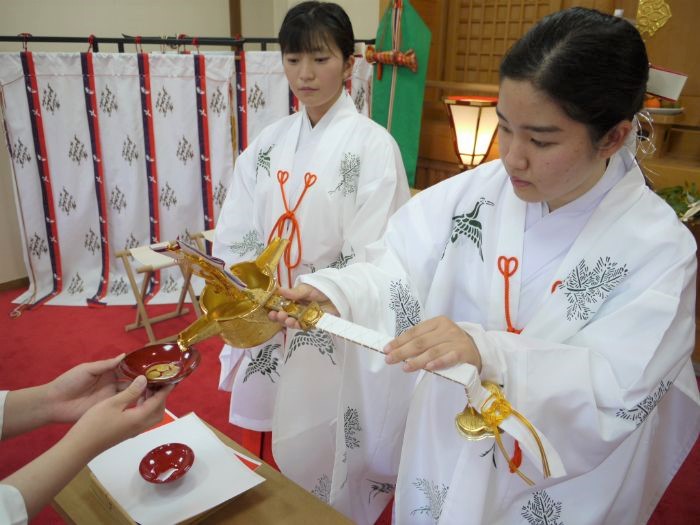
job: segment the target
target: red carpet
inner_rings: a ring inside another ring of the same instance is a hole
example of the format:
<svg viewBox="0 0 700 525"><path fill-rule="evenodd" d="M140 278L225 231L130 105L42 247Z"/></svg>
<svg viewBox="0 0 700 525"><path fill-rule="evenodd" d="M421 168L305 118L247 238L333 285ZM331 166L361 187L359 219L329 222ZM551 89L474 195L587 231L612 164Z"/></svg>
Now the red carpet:
<svg viewBox="0 0 700 525"><path fill-rule="evenodd" d="M143 346L147 340L144 330L125 332L123 326L132 321L136 310L130 307L85 308L81 307L55 307L47 306L24 312L18 319L11 319L8 314L14 308L10 301L20 293L15 290L0 293L0 333L4 338L0 355L0 388L9 390L47 382L70 367L82 362L111 357ZM203 419L234 439L238 437L228 421L228 394L217 390L218 374L218 354L222 343L212 339L197 346L202 356L200 367L185 381L178 386L169 398L168 408L178 416L194 411ZM700 523L700 443L696 445L659 504L649 523L653 525ZM38 430L0 443L0 480L58 441L68 427L56 425ZM191 314L185 318L172 320L155 325L156 336L161 337L185 328L195 317ZM32 523L36 525L59 524L64 523L51 508L46 508ZM160 311L171 309L170 305L150 307ZM390 523L386 516L381 522Z"/></svg>

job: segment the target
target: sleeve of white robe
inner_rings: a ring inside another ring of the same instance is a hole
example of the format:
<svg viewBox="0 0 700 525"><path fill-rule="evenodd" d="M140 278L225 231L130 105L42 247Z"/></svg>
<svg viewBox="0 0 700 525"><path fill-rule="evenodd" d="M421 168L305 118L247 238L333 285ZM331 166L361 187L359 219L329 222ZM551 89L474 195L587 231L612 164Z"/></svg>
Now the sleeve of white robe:
<svg viewBox="0 0 700 525"><path fill-rule="evenodd" d="M639 224L640 237L646 240L646 260L609 296L594 318L564 344L527 336L527 328L521 336L501 331L487 331L479 325L465 323L465 328L474 338L485 362L481 377L505 384L505 394L511 404L545 434L560 455L568 474L573 476L593 469L613 451L638 425L618 415L630 411L672 383L687 362L694 339L694 320L696 260L694 241L683 225L668 220L668 213L662 212L651 216L646 224ZM376 291L387 289L390 282L403 279L410 283L417 298L424 304L449 231L431 230L430 210L439 203L434 200L419 202L415 198L392 218L383 242L371 246L373 264L358 264L342 270L342 277L325 271L303 279L327 295L345 317L359 323L377 327L377 313L388 309L382 302L385 295Z"/></svg>

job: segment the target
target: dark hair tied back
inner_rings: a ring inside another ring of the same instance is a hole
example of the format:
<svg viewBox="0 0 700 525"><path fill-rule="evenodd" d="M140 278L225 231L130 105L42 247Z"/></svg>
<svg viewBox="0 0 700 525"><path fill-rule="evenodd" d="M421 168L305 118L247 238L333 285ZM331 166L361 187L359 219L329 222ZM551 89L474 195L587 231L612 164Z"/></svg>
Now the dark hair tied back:
<svg viewBox="0 0 700 525"><path fill-rule="evenodd" d="M344 59L350 58L354 51L354 35L352 25L348 16L340 6L334 3L313 1L307 1L294 6L287 12L280 29L278 37L282 53L312 53L334 44L341 52Z"/></svg>
<svg viewBox="0 0 700 525"><path fill-rule="evenodd" d="M642 108L648 75L648 59L645 46L638 31L624 19L585 8L570 8L545 17L531 29L507 52L500 66L500 79L526 80L558 102L569 117L588 126L593 142L597 141L618 122L631 119Z"/></svg>

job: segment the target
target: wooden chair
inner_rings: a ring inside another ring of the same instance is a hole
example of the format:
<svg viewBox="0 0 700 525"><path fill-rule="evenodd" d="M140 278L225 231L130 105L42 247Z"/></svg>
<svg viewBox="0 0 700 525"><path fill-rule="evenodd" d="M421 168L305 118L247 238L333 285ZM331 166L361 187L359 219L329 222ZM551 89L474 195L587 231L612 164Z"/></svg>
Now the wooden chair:
<svg viewBox="0 0 700 525"><path fill-rule="evenodd" d="M191 282L191 272L183 274L184 281L174 310L155 316L149 315L145 301L149 281L154 272L178 265L175 260L152 250L151 246L145 245L122 251L115 255L122 259L136 302L137 310L135 322L125 325L125 331L141 328L145 328L150 344L173 341L177 338L177 333L157 340L153 330L153 324L188 314L190 310L184 306L186 295L189 295L195 313L197 317L201 316L201 310ZM143 280L139 287L136 278L136 274L143 274ZM163 246L168 243L161 243L153 246Z"/></svg>

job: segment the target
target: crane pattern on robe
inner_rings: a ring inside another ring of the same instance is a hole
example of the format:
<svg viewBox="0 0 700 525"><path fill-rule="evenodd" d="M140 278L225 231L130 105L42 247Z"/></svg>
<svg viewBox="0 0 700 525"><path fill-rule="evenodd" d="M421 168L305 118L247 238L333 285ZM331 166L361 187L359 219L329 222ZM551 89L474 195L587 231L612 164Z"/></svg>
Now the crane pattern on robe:
<svg viewBox="0 0 700 525"><path fill-rule="evenodd" d="M247 381L249 377L257 373L267 376L274 383L273 374L276 374L279 378L279 372L277 371L278 363L278 358L273 356L273 352L279 348L281 344L270 344L263 347L247 366L243 382Z"/></svg>
<svg viewBox="0 0 700 525"><path fill-rule="evenodd" d="M256 162L256 179L258 174L258 173L261 168L265 170L269 178L270 176L270 166L271 160L270 151L274 148L275 144L270 144L268 148L263 151L262 148L258 150Z"/></svg>
<svg viewBox="0 0 700 525"><path fill-rule="evenodd" d="M381 482L369 479L366 480L370 483L370 489L368 498L368 502L375 498L378 494L386 494L391 495L395 490L395 483L385 482Z"/></svg>
<svg viewBox="0 0 700 525"><path fill-rule="evenodd" d="M327 267L331 268L340 269L345 267L349 265L351 260L355 257L355 253L353 248L351 246L351 253L346 256L341 251L335 261L334 261Z"/></svg>
<svg viewBox="0 0 700 525"><path fill-rule="evenodd" d="M475 204L473 209L470 212L454 216L452 219L452 232L450 236L450 241L453 245L461 236L465 236L473 242L477 248L482 261L483 261L482 244L482 225L481 221L477 220L480 210L484 205L491 206L495 204L482 196ZM440 259L444 258L447 247L450 243L447 243Z"/></svg>
<svg viewBox="0 0 700 525"><path fill-rule="evenodd" d="M295 334L291 340L285 359L285 363L289 360L294 352L301 347L308 347L316 349L322 355L327 355L333 365L337 365L334 359L334 346L332 337L328 332L318 329L313 329L306 331L300 331Z"/></svg>

